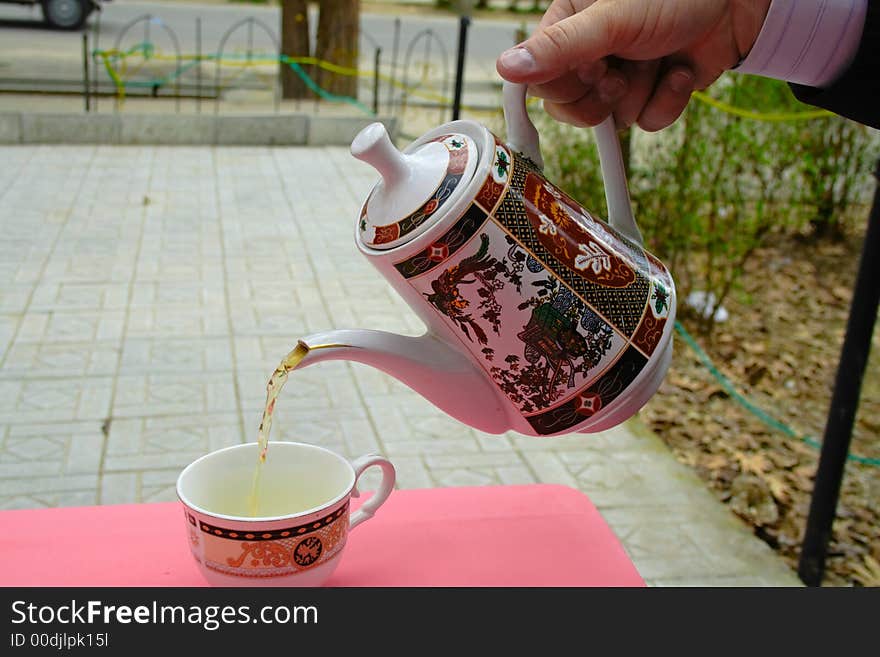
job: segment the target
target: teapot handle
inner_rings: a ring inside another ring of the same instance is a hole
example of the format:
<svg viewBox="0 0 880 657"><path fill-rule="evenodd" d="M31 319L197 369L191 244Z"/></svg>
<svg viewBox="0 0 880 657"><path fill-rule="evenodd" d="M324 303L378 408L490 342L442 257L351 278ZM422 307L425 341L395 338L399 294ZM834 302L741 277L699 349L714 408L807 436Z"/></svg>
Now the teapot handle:
<svg viewBox="0 0 880 657"><path fill-rule="evenodd" d="M526 106L526 99L527 85L512 83L504 80L502 88L503 109L508 139L508 146L527 157L543 171L544 164L540 149L539 136L528 114Z"/></svg>
<svg viewBox="0 0 880 657"><path fill-rule="evenodd" d="M594 136L597 144L604 185L610 225L615 229L638 244L643 246L643 239L633 215L620 143L612 114L594 127Z"/></svg>
<svg viewBox="0 0 880 657"><path fill-rule="evenodd" d="M625 236L639 244L643 244L642 236L633 216L620 144L612 115L593 128L598 149L605 190L610 225ZM508 145L533 161L539 168L543 169L543 159L541 155L538 132L529 118L526 108L526 85L504 81L503 86L503 107L508 137Z"/></svg>

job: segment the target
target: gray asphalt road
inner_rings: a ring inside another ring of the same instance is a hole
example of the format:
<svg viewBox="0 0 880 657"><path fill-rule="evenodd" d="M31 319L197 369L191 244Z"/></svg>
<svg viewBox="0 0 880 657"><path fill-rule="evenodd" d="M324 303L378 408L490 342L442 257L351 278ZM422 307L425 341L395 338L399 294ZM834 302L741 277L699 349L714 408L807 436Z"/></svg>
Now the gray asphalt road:
<svg viewBox="0 0 880 657"><path fill-rule="evenodd" d="M278 7L245 4L213 5L132 2L116 0L107 4L105 10L90 19L88 33L94 35L99 25L98 38L100 48L129 47L147 38L164 52L173 53L172 40L169 33L173 32L184 54L196 51L196 20L201 18L202 52L216 52L225 33L238 21L252 16L276 35L280 32L280 11ZM79 75L82 45L81 34L56 31L42 25L40 9L0 3L0 78L18 77L22 75L65 77ZM491 77L497 54L512 44L518 23L478 20L472 24L468 44L468 68ZM402 15L401 21L398 62L402 62L409 45L420 32L427 29L434 30L442 46L432 41L432 58L439 50L445 50L453 73L458 29L456 17ZM371 57L375 43L383 49L383 58L391 58L395 16L364 13L362 17L361 53ZM224 51L241 52L246 49L249 37L247 29L242 29L229 36ZM253 32L254 51L273 51L273 40L257 25ZM413 51L415 60L425 55L425 39ZM155 17L151 22L131 23L145 14ZM317 21L312 19L313 30Z"/></svg>

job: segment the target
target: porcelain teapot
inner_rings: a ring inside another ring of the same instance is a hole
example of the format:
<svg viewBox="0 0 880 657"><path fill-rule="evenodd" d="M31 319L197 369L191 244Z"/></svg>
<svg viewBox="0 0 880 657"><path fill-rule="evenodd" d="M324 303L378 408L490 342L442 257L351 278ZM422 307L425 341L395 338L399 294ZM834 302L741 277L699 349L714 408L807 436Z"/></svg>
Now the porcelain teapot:
<svg viewBox="0 0 880 657"><path fill-rule="evenodd" d="M610 118L595 128L609 213L609 224L591 213L544 177L538 135L526 111L526 87L506 83L503 90L507 143L476 122L460 119L432 129L400 152L395 148L381 122L362 129L351 145L352 154L376 168L382 176L365 201L355 224L357 246L423 321L428 331L418 338L370 330L340 330L318 333L299 340L308 351L299 367L327 360L348 360L365 363L394 376L453 417L481 431L496 434L511 430L526 435L541 436L605 430L632 417L657 390L671 361L676 294L673 279L664 264L643 249L641 235L632 214L618 138Z"/></svg>

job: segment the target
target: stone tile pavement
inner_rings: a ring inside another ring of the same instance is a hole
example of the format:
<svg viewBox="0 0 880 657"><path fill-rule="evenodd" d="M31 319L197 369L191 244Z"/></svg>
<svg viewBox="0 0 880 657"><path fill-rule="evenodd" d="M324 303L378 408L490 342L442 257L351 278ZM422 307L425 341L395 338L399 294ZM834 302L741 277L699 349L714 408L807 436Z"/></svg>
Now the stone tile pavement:
<svg viewBox="0 0 880 657"><path fill-rule="evenodd" d="M174 500L175 476L189 461L213 449L254 439L268 374L300 335L323 329L353 326L419 334L420 322L357 251L352 240L353 218L375 177L343 148L210 148L81 146L0 146L0 509ZM652 585L798 585L796 576L715 499L690 470L676 462L664 445L636 420L602 434L540 439L482 434L459 424L389 377L359 365L335 362L319 364L292 377L279 405L274 438L313 441L354 457L370 450L386 454L397 465L400 488L549 482L571 485L589 495L623 543L644 578Z"/></svg>

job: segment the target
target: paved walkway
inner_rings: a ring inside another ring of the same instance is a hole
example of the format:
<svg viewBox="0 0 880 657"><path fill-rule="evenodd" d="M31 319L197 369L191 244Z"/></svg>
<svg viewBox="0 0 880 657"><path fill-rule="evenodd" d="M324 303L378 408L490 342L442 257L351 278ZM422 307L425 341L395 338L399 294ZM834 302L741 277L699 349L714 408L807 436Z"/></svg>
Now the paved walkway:
<svg viewBox="0 0 880 657"><path fill-rule="evenodd" d="M313 149L47 146L0 148L0 430L0 509L174 500L175 477L183 466L211 449L254 439L268 374L301 334L334 327L364 327L418 334L419 322L357 250L352 239L354 217L375 176L342 148ZM452 420L389 377L356 364L325 362L293 376L281 399L274 438L310 440L355 456L375 449L395 461L401 488L542 482L569 484L587 493L621 539L642 575L652 585L797 585L796 576L717 501L690 470L677 463L661 442L636 421L603 434L541 439L480 434Z"/></svg>

